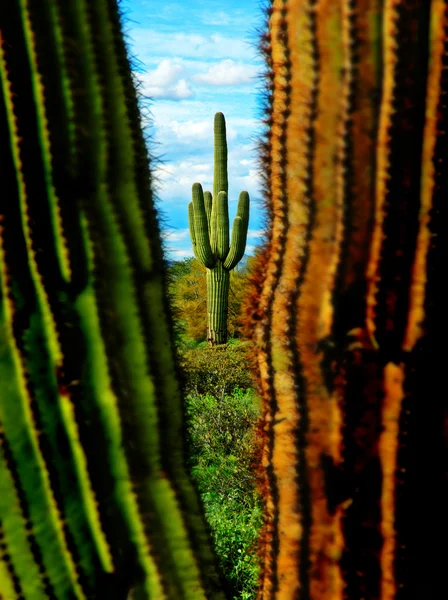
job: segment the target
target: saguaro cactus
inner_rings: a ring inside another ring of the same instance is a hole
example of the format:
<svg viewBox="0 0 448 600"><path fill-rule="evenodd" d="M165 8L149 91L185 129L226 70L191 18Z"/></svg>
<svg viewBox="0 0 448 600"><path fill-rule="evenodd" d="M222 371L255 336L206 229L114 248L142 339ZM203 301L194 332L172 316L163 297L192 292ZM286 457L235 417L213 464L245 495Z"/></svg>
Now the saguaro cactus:
<svg viewBox="0 0 448 600"><path fill-rule="evenodd" d="M116 2L108 0L14 0L0 3L0 597L7 600L125 599L130 588L135 599L224 598L201 508L184 464L182 407L176 375L166 301L159 232L153 206L146 152Z"/></svg>
<svg viewBox="0 0 448 600"><path fill-rule="evenodd" d="M260 259L250 311L255 331L260 388L266 405L261 475L264 487L266 523L261 548L265 565L259 597L308 600L381 600L448 597L447 559L448 519L448 396L446 389L447 302L446 298L448 166L447 95L448 2L441 0L274 0L270 11L269 30L262 43L268 61L268 132L262 152L270 223L266 250Z"/></svg>
<svg viewBox="0 0 448 600"><path fill-rule="evenodd" d="M207 267L207 339L211 345L225 343L227 339L227 324L230 272L244 256L249 218L249 194L243 190L239 196L237 212L233 225L231 242L229 247L228 183L227 166L227 149L225 119L223 113L216 113L214 121L214 171L213 196L207 190L204 194L200 183L193 184L192 201L189 205L189 222L191 239L194 253L197 259Z"/></svg>

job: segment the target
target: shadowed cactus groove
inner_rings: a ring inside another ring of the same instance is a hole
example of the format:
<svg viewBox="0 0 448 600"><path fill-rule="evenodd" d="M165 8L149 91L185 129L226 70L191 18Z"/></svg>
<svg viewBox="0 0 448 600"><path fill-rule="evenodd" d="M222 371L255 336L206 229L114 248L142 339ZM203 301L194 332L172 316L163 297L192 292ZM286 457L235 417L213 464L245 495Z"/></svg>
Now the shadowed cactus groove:
<svg viewBox="0 0 448 600"><path fill-rule="evenodd" d="M216 113L214 120L214 169L213 196L209 191L203 192L202 186L198 183L193 184L192 199L188 208L191 241L195 257L207 267L206 277L207 287L207 339L210 345L221 344L227 342L227 324L230 271L238 264L245 252L249 215L249 196L246 191L240 192L237 211L233 224L231 243L229 233L227 156L226 127L223 113Z"/></svg>
<svg viewBox="0 0 448 600"><path fill-rule="evenodd" d="M448 597L446 571L448 522L446 350L447 301L444 283L447 261L448 138L447 133L448 3L440 0L274 0L268 11L268 28L260 43L267 59L267 132L261 152L269 222L266 247L259 259L252 295L248 298L249 326L254 329L258 379L266 407L259 473L265 501L265 523L260 550L264 566L259 597L264 599L337 600L404 600Z"/></svg>
<svg viewBox="0 0 448 600"><path fill-rule="evenodd" d="M174 361L158 225L155 217L148 162L131 74L115 2L103 0L16 0L0 4L0 567L0 597L5 600L125 599L130 589L134 599L224 598L201 507L184 464L183 411Z"/></svg>

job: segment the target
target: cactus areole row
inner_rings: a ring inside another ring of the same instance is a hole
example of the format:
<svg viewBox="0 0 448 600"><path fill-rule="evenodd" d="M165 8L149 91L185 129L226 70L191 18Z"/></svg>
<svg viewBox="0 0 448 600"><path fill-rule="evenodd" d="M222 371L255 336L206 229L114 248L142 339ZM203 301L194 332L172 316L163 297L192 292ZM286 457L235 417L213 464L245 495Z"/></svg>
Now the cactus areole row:
<svg viewBox="0 0 448 600"><path fill-rule="evenodd" d="M245 250L249 217L249 195L245 190L240 193L237 212L233 225L231 242L229 232L227 155L226 128L224 116L221 112L215 114L214 125L214 172L213 195L208 191L204 193L200 183L193 183L192 200L189 205L189 220L191 240L195 256L207 269L207 338L210 345L227 343L227 324L230 272L243 257Z"/></svg>
<svg viewBox="0 0 448 600"><path fill-rule="evenodd" d="M265 450L260 462L264 479L265 523L261 547L263 566L259 600L402 600L448 598L447 555L448 523L448 394L446 389L448 314L446 293L448 210L448 2L444 0L273 0L269 16L269 29L261 42L266 55L267 129L261 164L270 219L268 245L258 268L257 288L250 301L261 392L266 403Z"/></svg>

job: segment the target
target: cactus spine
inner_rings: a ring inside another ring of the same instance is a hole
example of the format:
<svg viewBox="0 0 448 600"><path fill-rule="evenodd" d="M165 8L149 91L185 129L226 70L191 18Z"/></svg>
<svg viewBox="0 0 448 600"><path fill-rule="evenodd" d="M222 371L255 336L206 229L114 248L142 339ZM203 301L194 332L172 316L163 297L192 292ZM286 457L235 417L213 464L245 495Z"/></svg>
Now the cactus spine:
<svg viewBox="0 0 448 600"><path fill-rule="evenodd" d="M266 522L261 549L265 565L259 598L314 600L409 600L416 597L448 597L446 572L448 523L446 350L447 318L445 290L448 180L447 93L448 2L440 0L273 0L268 31L262 42L268 65L268 132L263 150L263 164L270 221L266 250L260 259L250 311L257 349L258 377L266 408L261 476L264 488Z"/></svg>
<svg viewBox="0 0 448 600"><path fill-rule="evenodd" d="M185 467L182 428L183 411L176 374L167 309L159 232L152 200L146 151L116 2L104 0L17 0L0 4L0 536L0 597L6 600L83 600L101 598L122 600L132 588L134 599L224 598L200 504Z"/></svg>
<svg viewBox="0 0 448 600"><path fill-rule="evenodd" d="M214 119L214 171L213 196L208 190L204 193L199 183L193 184L191 202L188 209L191 240L194 253L197 259L207 267L207 339L211 345L222 344L227 341L227 324L230 272L244 256L249 218L249 194L245 191L240 193L237 212L233 225L231 242L229 243L228 186L226 129L224 115L217 112Z"/></svg>

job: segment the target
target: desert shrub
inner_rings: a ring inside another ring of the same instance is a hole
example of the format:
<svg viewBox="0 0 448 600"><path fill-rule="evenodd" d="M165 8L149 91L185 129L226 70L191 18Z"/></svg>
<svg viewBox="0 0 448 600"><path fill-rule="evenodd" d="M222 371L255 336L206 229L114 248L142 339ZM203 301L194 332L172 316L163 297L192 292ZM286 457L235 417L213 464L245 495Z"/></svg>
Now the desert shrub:
<svg viewBox="0 0 448 600"><path fill-rule="evenodd" d="M255 451L255 427L260 415L260 404L253 391L236 388L232 394L225 394L220 398L213 395L191 395L187 397L188 428L190 441L190 467L204 504L207 520L210 526L219 562L231 590L233 598L248 600L255 598L260 567L255 548L262 521L261 501L256 486L252 463Z"/></svg>
<svg viewBox="0 0 448 600"><path fill-rule="evenodd" d="M180 355L181 368L184 374L186 386L185 390L186 394L199 395L209 394L217 398L222 398L227 394L231 394L236 387L246 390L254 386L250 372L250 364L248 354L249 342L238 342L220 346L212 347L205 345L190 349L184 348Z"/></svg>

